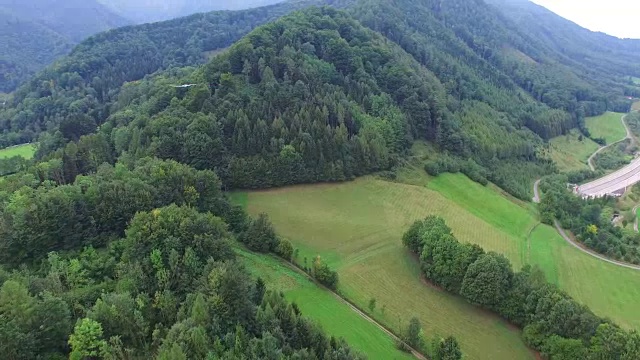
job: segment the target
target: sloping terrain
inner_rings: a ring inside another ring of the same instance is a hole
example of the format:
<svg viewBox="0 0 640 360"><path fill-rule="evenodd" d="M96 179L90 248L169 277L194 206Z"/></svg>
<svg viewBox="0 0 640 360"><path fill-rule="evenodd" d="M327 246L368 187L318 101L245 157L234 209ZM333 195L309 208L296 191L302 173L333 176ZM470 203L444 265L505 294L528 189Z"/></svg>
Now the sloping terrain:
<svg viewBox="0 0 640 360"><path fill-rule="evenodd" d="M97 0L101 3L115 12L137 23L143 23L167 20L183 16L187 16L195 13L222 10L238 10L269 5L284 1L282 0L176 0Z"/></svg>
<svg viewBox="0 0 640 360"><path fill-rule="evenodd" d="M0 92L10 92L31 76L51 63L56 59L68 53L73 46L91 35L117 27L128 25L129 21L115 14L97 2L92 0L87 1L69 0L47 0L43 1L27 0L0 0Z"/></svg>

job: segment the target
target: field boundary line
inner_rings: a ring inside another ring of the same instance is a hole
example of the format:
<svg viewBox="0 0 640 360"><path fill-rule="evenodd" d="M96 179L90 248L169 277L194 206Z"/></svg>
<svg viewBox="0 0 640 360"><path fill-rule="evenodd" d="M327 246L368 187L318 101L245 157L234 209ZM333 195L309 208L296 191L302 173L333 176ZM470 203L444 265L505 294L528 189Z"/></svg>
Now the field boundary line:
<svg viewBox="0 0 640 360"><path fill-rule="evenodd" d="M418 359L423 360L430 360L429 358L406 343L389 328L368 315L365 311L361 309L354 303L337 292L320 283L304 270L294 263L271 254L268 255L271 256L282 262L291 269L304 276L311 281L317 286L329 292L343 303L350 307L350 309L363 318L376 326L394 340L400 342L409 349L411 354Z"/></svg>

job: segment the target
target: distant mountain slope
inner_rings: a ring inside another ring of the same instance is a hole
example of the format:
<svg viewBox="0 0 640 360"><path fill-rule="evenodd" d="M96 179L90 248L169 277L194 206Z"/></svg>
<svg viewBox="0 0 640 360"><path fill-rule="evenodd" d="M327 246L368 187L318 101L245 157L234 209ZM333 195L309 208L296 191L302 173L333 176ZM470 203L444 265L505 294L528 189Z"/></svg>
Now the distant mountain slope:
<svg viewBox="0 0 640 360"><path fill-rule="evenodd" d="M564 55L569 63L584 65L592 71L604 72L616 76L626 77L631 76L640 77L640 40L632 39L622 39L602 33L588 30L558 15L547 9L528 0L486 0L498 10L520 27L520 29L555 51ZM626 91L635 91L635 96L640 96L633 88Z"/></svg>
<svg viewBox="0 0 640 360"><path fill-rule="evenodd" d="M73 45L96 33L129 24L127 20L115 14L94 0L0 0L0 91L10 91L33 74L52 62L57 58L69 52Z"/></svg>
<svg viewBox="0 0 640 360"><path fill-rule="evenodd" d="M98 0L105 6L127 18L139 23L153 22L191 15L195 13L222 10L239 10L269 5L284 1L285 0Z"/></svg>

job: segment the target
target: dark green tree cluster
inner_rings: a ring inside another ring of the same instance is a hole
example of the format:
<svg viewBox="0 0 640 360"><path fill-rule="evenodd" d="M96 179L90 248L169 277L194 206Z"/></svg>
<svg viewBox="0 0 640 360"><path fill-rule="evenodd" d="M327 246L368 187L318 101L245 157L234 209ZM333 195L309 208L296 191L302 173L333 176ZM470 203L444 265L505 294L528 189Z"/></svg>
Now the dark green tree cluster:
<svg viewBox="0 0 640 360"><path fill-rule="evenodd" d="M69 118L87 115L100 125L109 115L109 107L117 100L120 87L127 82L139 80L159 70L204 63L211 52L228 47L257 26L273 20L298 8L312 4L314 0L307 2L288 2L262 9L252 9L233 12L214 12L195 15L160 23L120 28L96 35L82 42L67 56L58 61L56 65L45 69L17 90L12 101L0 109L0 147L34 141L41 132L55 129ZM55 51L58 56L70 49L66 44L62 51ZM8 51L1 54L15 54L15 51ZM0 70L4 63L0 57ZM64 7L56 6L55 12ZM12 60L6 66L14 66ZM83 8L86 6L77 6L73 9ZM95 16L85 16L94 20Z"/></svg>
<svg viewBox="0 0 640 360"><path fill-rule="evenodd" d="M607 197L595 199L583 199L577 196L567 189L568 178L564 175L554 175L543 179L540 184L540 189L542 193L542 198L539 207L543 222L552 224L554 219L558 220L563 228L570 230L580 242L589 248L614 259L636 264L640 264L640 235L634 232L626 231L612 223L615 212L615 199Z"/></svg>
<svg viewBox="0 0 640 360"><path fill-rule="evenodd" d="M17 188L0 206L0 262L15 265L22 263L38 263L50 252L76 249L92 244L103 244L111 238L122 236L129 221L139 211L146 211L171 204L186 205L223 217L236 230L243 230L245 217L241 210L230 205L222 194L218 177L212 171L201 171L170 161L144 159L137 162L133 171L121 163L114 167L106 165L101 167L94 175L79 177L72 184L55 186L55 179L38 178L38 174L29 174L6 180L8 189L13 185ZM45 165L40 163L36 172Z"/></svg>
<svg viewBox="0 0 640 360"><path fill-rule="evenodd" d="M232 235L222 219L188 206L174 205L145 212L140 212L133 218L124 238L112 241L105 249L98 251L89 246L80 251L65 253L51 252L41 267L34 269L0 273L0 346L6 359L42 359L59 358L82 359L199 359L212 358L239 359L363 359L343 341L327 336L320 328L303 317L295 304L287 303L282 294L266 291L262 280L254 281L234 257L230 242Z"/></svg>
<svg viewBox="0 0 640 360"><path fill-rule="evenodd" d="M504 256L491 252L485 253L478 245L462 244L452 235L451 230L440 217L431 216L413 224L403 237L403 243L413 252L419 255L422 271L431 282L465 298L469 302L490 310L523 329L523 337L527 344L540 351L549 359L635 359L640 357L640 334L634 331L628 332L607 320L597 317L586 307L578 303L555 286L546 282L540 270L526 267L521 272L514 272L509 261Z"/></svg>
<svg viewBox="0 0 640 360"><path fill-rule="evenodd" d="M445 118L444 93L438 80L399 48L359 24L346 14L324 7L297 13L260 28L203 67L178 82L200 84L184 90L162 86L168 82L163 76L156 79L155 93L138 98L111 118L116 151L134 152L138 149L159 157L173 159L201 168L217 169L228 186L235 188L258 188L319 181L341 181L390 167L394 159L405 150L414 138L436 139L440 122ZM147 114L139 114L140 109L148 109Z"/></svg>

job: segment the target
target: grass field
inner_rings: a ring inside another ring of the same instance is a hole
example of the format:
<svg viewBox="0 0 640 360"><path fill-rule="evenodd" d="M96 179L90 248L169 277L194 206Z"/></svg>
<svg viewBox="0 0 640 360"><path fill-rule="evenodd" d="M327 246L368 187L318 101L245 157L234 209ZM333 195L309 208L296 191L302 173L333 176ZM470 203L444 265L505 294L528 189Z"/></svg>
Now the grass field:
<svg viewBox="0 0 640 360"><path fill-rule="evenodd" d="M549 141L550 147L549 157L555 162L561 171L567 171L588 169L587 160L600 146L584 136L580 142L580 132L575 129L565 136L561 136L554 138Z"/></svg>
<svg viewBox="0 0 640 360"><path fill-rule="evenodd" d="M585 125L594 138L604 138L608 144L616 142L626 137L626 131L621 122L621 117L625 114L621 113L608 112L600 116L585 118Z"/></svg>
<svg viewBox="0 0 640 360"><path fill-rule="evenodd" d="M301 259L319 254L340 272L342 292L364 308L371 297L377 298L379 306L386 305L387 313L376 317L394 329L415 315L424 323L426 334L453 335L459 339L464 352L472 359L518 359L532 357L518 337L518 333L496 318L480 311L461 300L422 283L417 263L401 246L401 237L412 221L433 213L442 216L460 240L480 244L483 248L505 254L517 269L526 264L535 264L541 267L549 279L601 316L608 317L625 327L640 329L640 273L603 262L583 253L566 243L550 226L538 225L536 212L531 204L514 202L490 188L481 186L460 175L445 174L429 181L424 187L386 182L369 177L342 184L305 186L235 195L235 199L246 204L250 213L268 212L280 234L290 239L301 252Z"/></svg>
<svg viewBox="0 0 640 360"><path fill-rule="evenodd" d="M327 291L321 289L302 275L287 267L280 261L271 257L238 250L238 254L249 271L265 280L269 289L283 292L288 300L296 303L306 317L318 323L331 335L345 338L353 348L366 355L370 359L414 359L413 357L396 349L394 341L378 327L359 316L346 305Z"/></svg>
<svg viewBox="0 0 640 360"><path fill-rule="evenodd" d="M413 221L429 214L439 214L446 218L460 239L477 242L482 241L487 249L510 253L515 259L520 257L519 250L512 237L470 213L438 193L423 187L391 183L371 178L362 178L348 184L304 186L234 195L236 202L248 204L249 213L267 212L281 235L289 238L300 251L299 263L318 254L340 273L340 291L364 309L371 298L375 298L379 308L386 306L385 314L377 313L376 318L396 330L408 322L411 317L417 316L423 324L427 336L455 335L460 342L463 350L469 359L524 359L534 357L521 341L519 332L497 318L472 306L461 299L422 283L418 263L402 246L400 239L402 234Z"/></svg>
<svg viewBox="0 0 640 360"><path fill-rule="evenodd" d="M637 101L632 104L632 110L635 111L640 111L640 101Z"/></svg>
<svg viewBox="0 0 640 360"><path fill-rule="evenodd" d="M0 159L13 157L16 156L21 156L27 159L31 159L36 151L35 146L31 144L24 144L22 145L15 146L3 149L0 149Z"/></svg>

